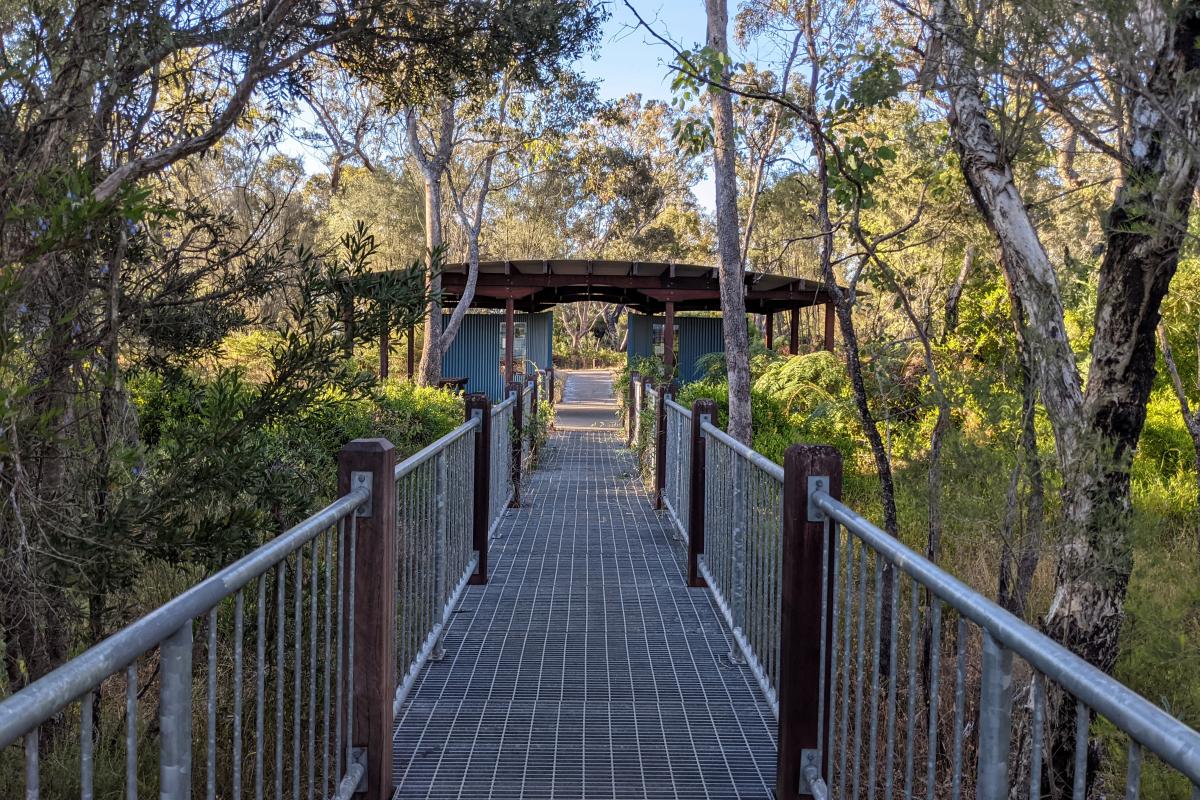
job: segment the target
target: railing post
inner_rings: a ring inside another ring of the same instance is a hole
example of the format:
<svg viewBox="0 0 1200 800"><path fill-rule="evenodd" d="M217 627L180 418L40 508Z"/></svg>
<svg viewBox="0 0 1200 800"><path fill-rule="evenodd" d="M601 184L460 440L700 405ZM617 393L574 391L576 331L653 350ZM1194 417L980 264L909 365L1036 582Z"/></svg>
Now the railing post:
<svg viewBox="0 0 1200 800"><path fill-rule="evenodd" d="M539 414L539 386L541 379L539 374L535 372L531 386L529 415L532 423L532 427L536 430L536 424ZM531 440L531 451L532 449L532 438Z"/></svg>
<svg viewBox="0 0 1200 800"><path fill-rule="evenodd" d="M809 492L822 489L835 499L841 497L842 461L839 452L830 446L792 445L785 454L782 511L783 519L778 707L778 753L776 797L782 800L813 796L807 773L823 776L824 755L828 753L833 680L827 677L834 643L832 609L834 582L830 564L837 543L828 540L831 526L823 513L809 509Z"/></svg>
<svg viewBox="0 0 1200 800"><path fill-rule="evenodd" d="M344 446L338 456L338 491L341 496L363 485L371 491L370 501L355 512L353 542L353 604L345 613L354 623L350 634L353 650L352 696L353 714L352 747L360 752L366 767L365 797L369 800L390 800L393 788L391 774L393 719L392 711L397 679L395 657L397 529L395 494L395 449L385 438L353 440Z"/></svg>
<svg viewBox="0 0 1200 800"><path fill-rule="evenodd" d="M552 366L548 371L547 384L547 400L552 407L556 404L555 372Z"/></svg>
<svg viewBox="0 0 1200 800"><path fill-rule="evenodd" d="M703 588L707 585L699 570L699 558L704 552L705 464L705 443L701 427L704 422L712 423L716 420L717 410L715 401L711 399L701 399L693 402L692 413L690 483L688 521L688 587Z"/></svg>
<svg viewBox="0 0 1200 800"><path fill-rule="evenodd" d="M190 620L160 644L161 691L159 709L160 737L160 796L188 800L191 792L192 728L192 666L193 630Z"/></svg>
<svg viewBox="0 0 1200 800"><path fill-rule="evenodd" d="M657 391L654 411L656 420L655 431L656 435L654 445L655 449L654 496L654 506L656 510L663 508L663 494L666 476L666 437L665 398L669 388L669 383L659 386Z"/></svg>
<svg viewBox="0 0 1200 800"><path fill-rule="evenodd" d="M627 445L632 447L635 442L638 423L638 412L637 395L641 387L641 378L640 373L633 370L630 374L630 379L628 391L628 396Z"/></svg>
<svg viewBox="0 0 1200 800"><path fill-rule="evenodd" d="M1013 688L1012 683L1012 652L996 641L984 629L981 677L979 721L980 726L977 771L977 800L1005 800L1009 795L1009 763L1012 717Z"/></svg>
<svg viewBox="0 0 1200 800"><path fill-rule="evenodd" d="M508 384L507 391L515 394L512 421L513 428L510 439L511 455L511 479L513 487L513 497L509 507L518 509L521 505L521 481L523 446L523 439L525 432L523 418L524 386L520 381L515 381Z"/></svg>
<svg viewBox="0 0 1200 800"><path fill-rule="evenodd" d="M487 584L488 536L490 523L491 441L491 402L486 394L472 393L465 396L465 416L467 421L477 417L481 422L475 433L473 491L473 546L478 555L477 570L469 582L473 585Z"/></svg>

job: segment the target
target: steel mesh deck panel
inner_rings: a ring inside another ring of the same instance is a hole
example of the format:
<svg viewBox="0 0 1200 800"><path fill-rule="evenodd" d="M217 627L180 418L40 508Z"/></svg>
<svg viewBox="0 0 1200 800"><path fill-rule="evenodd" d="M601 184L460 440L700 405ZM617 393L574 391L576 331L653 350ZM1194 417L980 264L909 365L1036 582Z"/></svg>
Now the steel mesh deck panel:
<svg viewBox="0 0 1200 800"><path fill-rule="evenodd" d="M556 433L524 490L524 508L507 512L492 547L493 570L488 586L469 588L447 632L445 661L428 665L401 711L394 745L397 798L768 798L775 773L775 721L749 670L728 660L732 643L706 590L686 589L669 521L657 513L632 477L633 463L614 433L577 431Z"/></svg>

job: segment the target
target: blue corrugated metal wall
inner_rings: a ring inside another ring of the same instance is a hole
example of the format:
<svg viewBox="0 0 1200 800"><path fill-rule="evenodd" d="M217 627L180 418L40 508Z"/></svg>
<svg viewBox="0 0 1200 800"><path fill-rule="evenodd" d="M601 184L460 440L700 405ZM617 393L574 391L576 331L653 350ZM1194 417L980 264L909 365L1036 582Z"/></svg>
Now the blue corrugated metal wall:
<svg viewBox="0 0 1200 800"><path fill-rule="evenodd" d="M468 377L467 391L485 393L495 402L503 397L503 381L501 369L504 315L491 313L467 313L453 342L443 357L442 371L445 377ZM538 314L517 313L514 321L527 323L527 341L528 359L536 363L539 369L546 369L552 364L552 337L553 315L550 311ZM448 320L450 314L443 314L443 327Z"/></svg>
<svg viewBox="0 0 1200 800"><path fill-rule="evenodd" d="M700 317L676 316L675 320L679 328L679 351L678 378L684 382L695 381L702 376L695 362L706 354L724 352L722 321L719 317ZM627 356L630 361L636 358L650 356L652 352L651 339L651 326L653 322L664 322L666 318L659 316L652 317L630 313L628 323Z"/></svg>

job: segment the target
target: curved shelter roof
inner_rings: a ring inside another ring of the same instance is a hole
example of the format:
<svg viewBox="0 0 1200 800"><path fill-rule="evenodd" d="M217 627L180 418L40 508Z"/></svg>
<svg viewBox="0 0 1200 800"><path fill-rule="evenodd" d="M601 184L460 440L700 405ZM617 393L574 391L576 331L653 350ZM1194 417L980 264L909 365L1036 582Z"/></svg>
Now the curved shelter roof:
<svg viewBox="0 0 1200 800"><path fill-rule="evenodd" d="M718 273L715 267L657 262L603 260L556 259L537 260L482 261L473 308L504 308L509 297L521 311L541 311L558 304L589 300L624 304L641 313L663 313L666 302L673 302L676 311L720 311ZM763 313L822 304L831 301L822 283L802 278L747 272L744 277L747 312ZM459 298L466 282L467 265L463 263L446 264L442 279L444 298L449 301Z"/></svg>

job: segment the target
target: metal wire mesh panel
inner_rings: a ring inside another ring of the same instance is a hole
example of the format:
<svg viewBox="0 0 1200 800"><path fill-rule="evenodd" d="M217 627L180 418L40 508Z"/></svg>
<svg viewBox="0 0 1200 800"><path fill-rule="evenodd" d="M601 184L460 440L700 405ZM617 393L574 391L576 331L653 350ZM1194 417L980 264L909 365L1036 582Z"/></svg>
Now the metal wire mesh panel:
<svg viewBox="0 0 1200 800"><path fill-rule="evenodd" d="M472 545L472 515L474 491L474 441L481 424L473 419L396 467L396 553L397 559L396 614L397 704L401 702L427 659L441 657L441 635L448 616L478 560Z"/></svg>
<svg viewBox="0 0 1200 800"><path fill-rule="evenodd" d="M364 768L352 761L354 639L352 635L357 531L354 514L370 495L361 489L351 493L0 703L0 758L24 761L24 797L144 796L183 797L190 792L208 797L300 796L350 797Z"/></svg>
<svg viewBox="0 0 1200 800"><path fill-rule="evenodd" d="M740 652L732 655L746 658L776 714L779 661L779 624L781 601L782 491L783 469L706 422L701 429L705 439L705 551L700 568L731 627Z"/></svg>
<svg viewBox="0 0 1200 800"><path fill-rule="evenodd" d="M666 465L663 495L663 502L676 530L684 542L688 540L687 516L689 507L691 458L691 434L692 416L691 411L668 397L664 401L666 436Z"/></svg>

